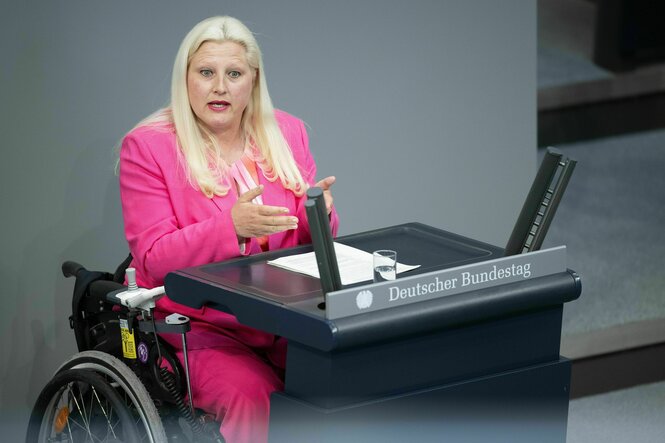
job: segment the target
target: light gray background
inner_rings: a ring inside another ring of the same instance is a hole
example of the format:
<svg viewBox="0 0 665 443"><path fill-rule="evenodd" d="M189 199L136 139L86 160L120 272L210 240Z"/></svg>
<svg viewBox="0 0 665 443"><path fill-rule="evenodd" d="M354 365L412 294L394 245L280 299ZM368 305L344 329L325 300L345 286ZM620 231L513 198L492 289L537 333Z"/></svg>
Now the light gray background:
<svg viewBox="0 0 665 443"><path fill-rule="evenodd" d="M526 0L336 1L332 2L297 0L279 1L30 1L4 3L0 11L0 119L2 131L1 191L2 223L1 303L0 422L4 441L22 440L27 412L57 365L76 350L69 322L72 281L63 279L58 267L63 260L74 259L93 269L112 270L126 255L114 162L114 147L135 122L167 102L172 60L184 34L202 18L222 13L237 16L255 32L265 55L267 78L275 105L304 119L310 127L311 147L322 177L333 174L339 179L333 190L344 234L416 220L503 247L536 169L536 2Z"/></svg>

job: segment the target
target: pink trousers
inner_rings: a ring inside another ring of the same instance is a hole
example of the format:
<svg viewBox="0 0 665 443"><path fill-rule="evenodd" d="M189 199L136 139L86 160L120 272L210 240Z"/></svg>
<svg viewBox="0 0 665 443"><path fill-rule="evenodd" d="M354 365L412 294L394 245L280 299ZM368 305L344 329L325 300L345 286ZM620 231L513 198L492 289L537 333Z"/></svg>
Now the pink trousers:
<svg viewBox="0 0 665 443"><path fill-rule="evenodd" d="M165 297L158 302L157 319L167 313L178 312L191 318L191 331L187 334L188 348L188 359L194 406L214 415L216 421L220 423L220 430L227 443L267 443L270 406L270 393L284 389L284 370L286 362L286 340L240 324L232 315L207 308L195 309L175 304ZM177 356L184 365L181 341L177 334L163 334L162 338L175 347Z"/></svg>
<svg viewBox="0 0 665 443"><path fill-rule="evenodd" d="M220 431L227 443L267 443L270 405L270 394L275 391L281 391L284 387L283 378L286 343L283 339L277 340L273 348L256 350L229 337L220 337L220 343L215 347L188 351L188 357L194 406L214 415L216 422L221 423ZM178 357L183 360L182 352L177 352Z"/></svg>

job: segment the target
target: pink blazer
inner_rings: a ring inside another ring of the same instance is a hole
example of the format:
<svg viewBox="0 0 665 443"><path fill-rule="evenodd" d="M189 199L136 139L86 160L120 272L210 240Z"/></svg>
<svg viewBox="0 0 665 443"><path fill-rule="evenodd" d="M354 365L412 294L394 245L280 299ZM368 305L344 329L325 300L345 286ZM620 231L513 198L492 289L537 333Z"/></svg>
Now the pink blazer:
<svg viewBox="0 0 665 443"><path fill-rule="evenodd" d="M235 187L231 187L227 196L208 198L188 183L185 172L180 162L175 133L164 129L141 127L130 132L123 140L120 155L120 191L126 236L133 259L131 266L136 268L138 286L151 287L162 285L167 273L178 269L230 259L241 255L231 216L231 209L238 197ZM259 184L264 184L263 201L266 205L287 207L299 219L298 228L271 235L268 242L270 251L311 242L304 206L307 197L299 197L282 186L279 180L270 183L258 166ZM316 166L309 149L307 132L302 121L284 112L276 111L275 115L305 181L312 186L316 181ZM237 322L226 313L190 309L170 301L165 296L158 305L159 310L177 312L226 328L238 328ZM246 255L261 252L257 241L252 238L246 248ZM335 236L338 228L338 217L334 208L331 217L331 227Z"/></svg>

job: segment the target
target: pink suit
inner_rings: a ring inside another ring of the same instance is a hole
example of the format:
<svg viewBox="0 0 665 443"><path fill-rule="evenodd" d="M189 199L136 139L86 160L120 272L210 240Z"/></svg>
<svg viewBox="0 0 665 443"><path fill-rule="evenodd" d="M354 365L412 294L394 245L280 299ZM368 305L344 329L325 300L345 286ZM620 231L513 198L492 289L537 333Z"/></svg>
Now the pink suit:
<svg viewBox="0 0 665 443"><path fill-rule="evenodd" d="M141 287L161 286L167 273L179 269L242 256L231 217L231 209L239 196L233 185L226 196L209 199L188 183L177 146L175 133L167 128L140 127L129 133L123 140L120 156L120 188L126 237L134 259L131 266L136 268L137 282ZM178 304L165 297L158 302L157 312L162 315L177 312L192 318L192 330L188 335L189 356L194 405L214 414L221 423L221 431L228 442L266 442L267 434L270 392L283 389L283 370L285 366L286 342L270 334L241 325L233 315L206 308L194 309ZM284 188L279 181L269 182L257 165L259 184L264 185L263 200L265 205L286 207L299 219L298 228L271 235L268 240L269 250L290 247L311 242L304 206L305 199ZM309 150L307 133L301 120L277 110L275 116L304 179L310 185L315 184L316 166ZM244 254L259 253L261 249L256 239L251 239ZM333 235L337 232L338 218L334 208L330 218ZM177 350L181 348L178 337L163 335Z"/></svg>

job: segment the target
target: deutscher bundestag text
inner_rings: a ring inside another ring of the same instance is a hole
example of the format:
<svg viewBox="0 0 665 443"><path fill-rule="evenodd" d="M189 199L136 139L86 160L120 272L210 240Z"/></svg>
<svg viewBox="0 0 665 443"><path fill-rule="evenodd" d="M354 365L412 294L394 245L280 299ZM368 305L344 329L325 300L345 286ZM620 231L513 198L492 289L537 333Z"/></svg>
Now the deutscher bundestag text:
<svg viewBox="0 0 665 443"><path fill-rule="evenodd" d="M418 283L410 287L402 288L395 286L389 287L389 302L446 291L460 287L466 287L505 279L516 276L520 276L526 279L531 277L530 262L522 265L516 264L503 268L498 268L495 264L490 271L472 273L467 271L460 273L458 277L453 277L442 280L436 276L433 281L429 283Z"/></svg>

